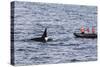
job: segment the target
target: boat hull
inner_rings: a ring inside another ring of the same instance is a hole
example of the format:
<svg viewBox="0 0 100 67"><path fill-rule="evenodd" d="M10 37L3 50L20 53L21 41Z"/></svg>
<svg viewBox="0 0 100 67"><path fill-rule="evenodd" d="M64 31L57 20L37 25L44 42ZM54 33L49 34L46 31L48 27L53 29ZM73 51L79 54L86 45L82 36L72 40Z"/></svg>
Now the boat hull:
<svg viewBox="0 0 100 67"><path fill-rule="evenodd" d="M90 34L86 33L82 34L83 33L74 33L75 36L81 38L97 38L97 34L93 34L89 33Z"/></svg>

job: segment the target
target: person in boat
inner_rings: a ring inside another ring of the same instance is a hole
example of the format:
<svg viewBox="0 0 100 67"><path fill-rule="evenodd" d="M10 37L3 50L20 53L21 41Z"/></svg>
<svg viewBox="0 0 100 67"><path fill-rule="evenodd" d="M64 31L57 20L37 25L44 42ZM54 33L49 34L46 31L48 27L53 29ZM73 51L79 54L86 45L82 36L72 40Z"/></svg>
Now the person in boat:
<svg viewBox="0 0 100 67"><path fill-rule="evenodd" d="M84 27L82 26L80 30L83 35L85 31L84 32Z"/></svg>
<svg viewBox="0 0 100 67"><path fill-rule="evenodd" d="M86 31L87 31L88 34L90 31L88 27Z"/></svg>
<svg viewBox="0 0 100 67"><path fill-rule="evenodd" d="M94 27L92 27L92 28L92 32L94 35L95 31Z"/></svg>

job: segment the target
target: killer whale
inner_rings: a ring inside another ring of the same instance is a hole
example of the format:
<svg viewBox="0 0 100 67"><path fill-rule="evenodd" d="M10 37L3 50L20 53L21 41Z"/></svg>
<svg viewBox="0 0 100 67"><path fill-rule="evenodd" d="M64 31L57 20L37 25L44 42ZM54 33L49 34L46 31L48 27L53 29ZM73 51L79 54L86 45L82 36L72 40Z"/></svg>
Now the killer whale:
<svg viewBox="0 0 100 67"><path fill-rule="evenodd" d="M31 40L39 42L43 42L52 41L52 39L48 38L47 35L47 28L45 28L43 35L41 37L33 38Z"/></svg>

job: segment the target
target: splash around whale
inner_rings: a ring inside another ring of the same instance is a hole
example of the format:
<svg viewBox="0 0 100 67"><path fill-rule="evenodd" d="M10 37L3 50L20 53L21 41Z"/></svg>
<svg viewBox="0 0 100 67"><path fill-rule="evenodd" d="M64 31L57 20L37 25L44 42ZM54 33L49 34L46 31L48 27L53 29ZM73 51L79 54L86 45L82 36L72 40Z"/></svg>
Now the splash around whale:
<svg viewBox="0 0 100 67"><path fill-rule="evenodd" d="M47 28L45 28L45 30L42 36L40 37L29 39L31 40L39 42L45 42L52 41L54 39L48 38L47 33Z"/></svg>

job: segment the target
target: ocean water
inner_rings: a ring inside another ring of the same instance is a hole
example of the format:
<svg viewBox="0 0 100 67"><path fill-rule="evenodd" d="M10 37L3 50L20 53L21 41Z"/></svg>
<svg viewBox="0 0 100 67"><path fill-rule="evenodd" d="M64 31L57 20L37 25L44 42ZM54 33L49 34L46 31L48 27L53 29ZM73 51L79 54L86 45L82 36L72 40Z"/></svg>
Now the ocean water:
<svg viewBox="0 0 100 67"><path fill-rule="evenodd" d="M80 27L83 26L86 28L88 27L91 29L93 25L97 31L97 8L96 6L92 6L74 5L54 4L39 3L23 2L17 2L16 0L15 4L14 9L14 16L12 16L14 19L14 50L15 54L14 56L15 60L14 61L15 65L22 65L41 64L49 64L73 62L89 61L93 61L97 60L97 39L96 39L76 38L73 34L75 31L79 32ZM40 42L32 41L26 41L27 39L31 39L36 37L40 37L42 35L45 28L47 28L48 37L52 38L53 40L54 41L44 43Z"/></svg>

